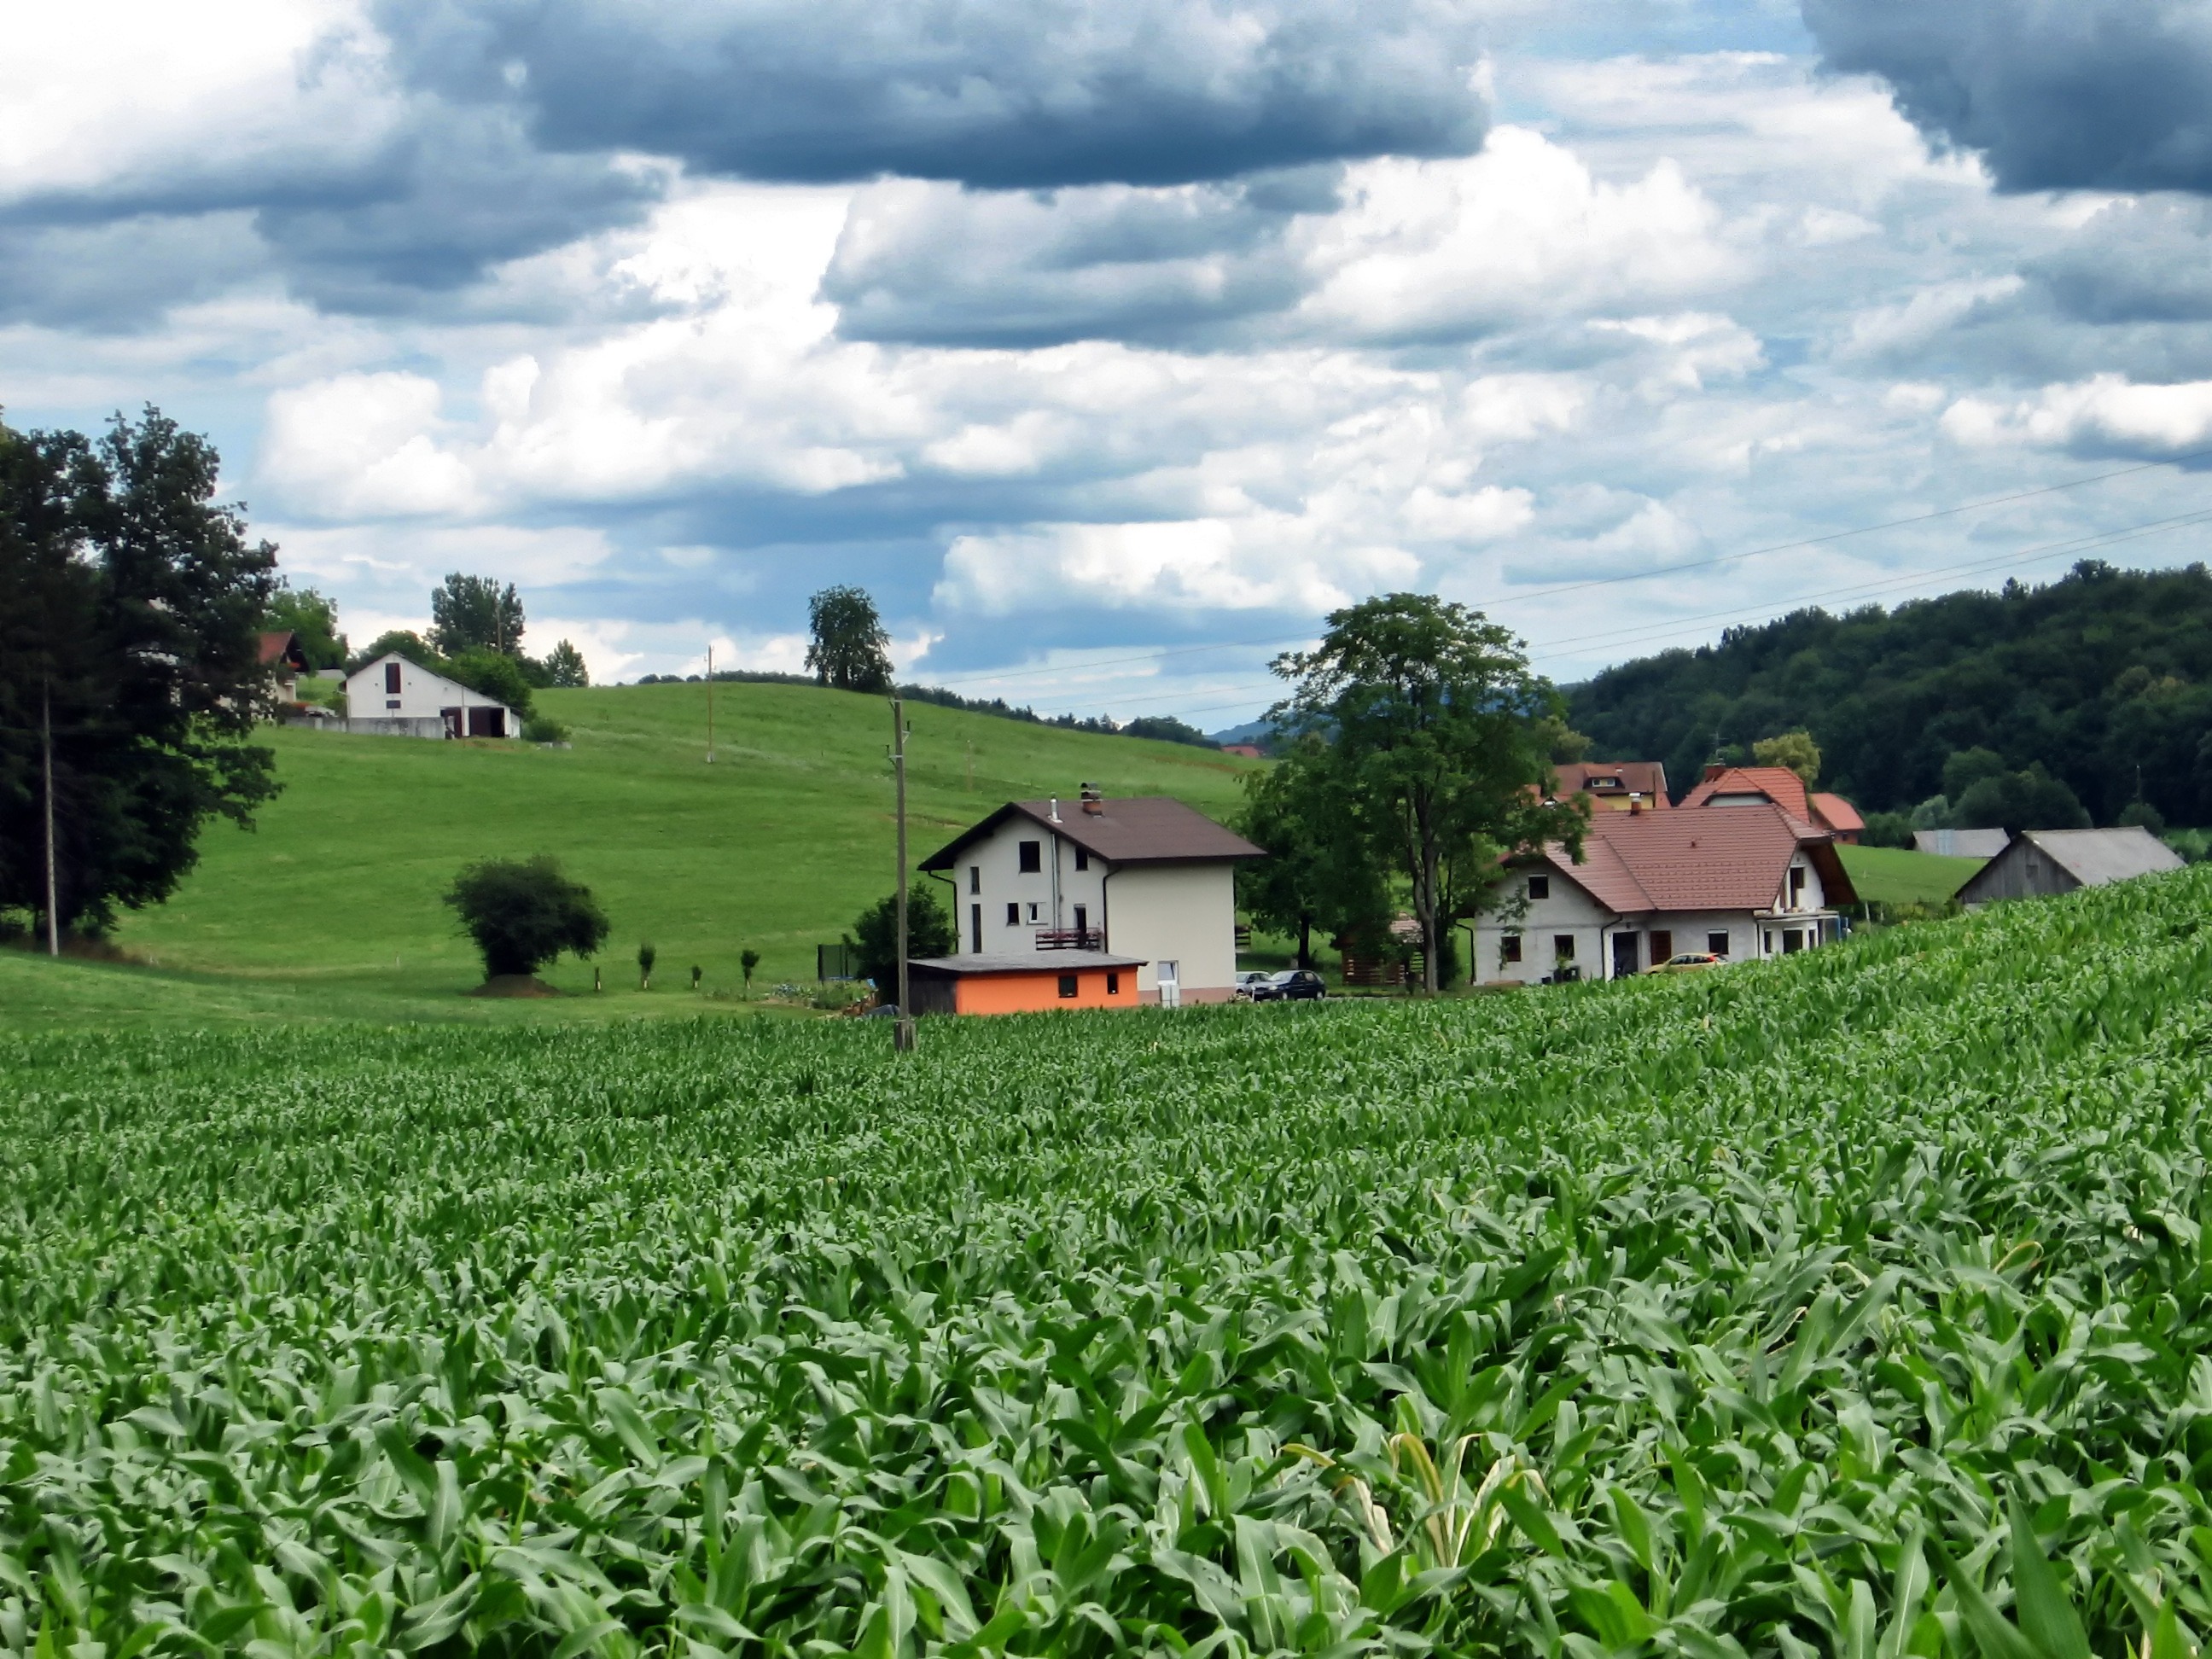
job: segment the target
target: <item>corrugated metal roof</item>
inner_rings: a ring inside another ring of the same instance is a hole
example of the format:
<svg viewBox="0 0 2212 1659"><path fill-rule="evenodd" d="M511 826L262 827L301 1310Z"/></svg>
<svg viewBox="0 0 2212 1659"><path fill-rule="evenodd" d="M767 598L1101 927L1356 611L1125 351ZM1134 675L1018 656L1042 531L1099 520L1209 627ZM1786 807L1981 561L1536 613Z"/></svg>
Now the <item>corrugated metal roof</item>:
<svg viewBox="0 0 2212 1659"><path fill-rule="evenodd" d="M1743 806L1641 813L1605 813L1594 816L1586 833L1583 863L1576 865L1559 845L1547 848L1548 862L1616 913L1767 909L1781 897L1791 860L1802 847L1819 869L1830 907L1853 902L1856 896L1827 836L1768 802Z"/></svg>
<svg viewBox="0 0 2212 1659"><path fill-rule="evenodd" d="M1060 951L1031 954L1009 953L968 953L945 957L909 959L909 969L922 969L954 975L1021 973L1061 973L1088 969L1131 969L1145 964L1148 960L1104 952L1078 951Z"/></svg>
<svg viewBox="0 0 2212 1659"><path fill-rule="evenodd" d="M1115 864L1222 860L1267 856L1265 851L1181 801L1166 796L1104 799L1098 813L1085 812L1076 799L1060 800L1058 822L1053 821L1051 800L1011 801L921 862L921 870L951 868L963 847L996 830L1012 816L1024 816L1093 854Z"/></svg>
<svg viewBox="0 0 2212 1659"><path fill-rule="evenodd" d="M2022 836L2085 886L2095 886L2142 875L2182 868L2185 861L2140 825L2121 828L2061 830L2028 830Z"/></svg>
<svg viewBox="0 0 2212 1659"><path fill-rule="evenodd" d="M1970 857L1990 859L2002 853L2009 843L2009 834L2001 828L1988 830L1923 830L1913 832L1916 851L1943 856Z"/></svg>

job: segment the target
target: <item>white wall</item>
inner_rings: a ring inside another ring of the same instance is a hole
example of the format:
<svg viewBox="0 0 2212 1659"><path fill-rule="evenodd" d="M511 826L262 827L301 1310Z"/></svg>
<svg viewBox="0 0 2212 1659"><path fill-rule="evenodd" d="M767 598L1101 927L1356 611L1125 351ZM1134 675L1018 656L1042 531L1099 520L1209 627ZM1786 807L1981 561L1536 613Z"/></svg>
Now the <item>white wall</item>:
<svg viewBox="0 0 2212 1659"><path fill-rule="evenodd" d="M1646 913L1618 919L1571 879L1553 870L1548 898L1528 901L1526 914L1516 921L1485 911L1475 927L1476 960L1472 976L1477 982L1509 981L1534 985L1555 972L1559 963L1555 939L1565 935L1574 940L1574 960L1584 979L1611 977L1614 934L1628 932L1639 935L1637 957L1639 971L1657 964L1650 933L1666 931L1670 954L1707 951L1711 933L1726 933L1729 961L1742 961L1784 953L1790 931L1798 932L1804 949L1831 941L1835 929L1818 870L1802 854L1792 862L1807 872L1798 905L1789 908L1787 878L1769 911L1712 911ZM1522 937L1522 962L1503 963L1503 940L1516 932ZM1510 876L1510 891L1523 892L1529 872L1519 871Z"/></svg>
<svg viewBox="0 0 2212 1659"><path fill-rule="evenodd" d="M1228 861L1110 866L1102 859L1085 858L1079 869L1079 848L1051 828L1024 815L965 848L950 873L959 951L976 950L976 909L981 909L981 950L987 954L1036 953L1036 935L1040 929L1073 929L1079 923L1105 933L1109 951L1147 960L1139 972L1139 990L1146 997L1157 994L1157 960L1176 960L1184 994L1232 989L1235 977L1234 866ZM1023 842L1038 842L1040 870L1026 874L1019 869L1019 847ZM1071 821L1081 809L1072 800L1061 811ZM1015 923L1006 920L1008 904L1017 906Z"/></svg>
<svg viewBox="0 0 2212 1659"><path fill-rule="evenodd" d="M393 653L361 668L344 681L348 720L439 720L446 708L505 709L507 735L520 736L520 722L514 711L502 703L424 668ZM396 664L400 671L400 690L396 696L387 690L386 665Z"/></svg>
<svg viewBox="0 0 2212 1659"><path fill-rule="evenodd" d="M1175 960L1182 997L1187 1000L1224 998L1234 990L1236 968L1234 878L1232 864L1223 861L1128 866L1114 876L1109 891L1109 949L1147 960L1139 970L1139 994L1148 997L1158 994L1158 963Z"/></svg>

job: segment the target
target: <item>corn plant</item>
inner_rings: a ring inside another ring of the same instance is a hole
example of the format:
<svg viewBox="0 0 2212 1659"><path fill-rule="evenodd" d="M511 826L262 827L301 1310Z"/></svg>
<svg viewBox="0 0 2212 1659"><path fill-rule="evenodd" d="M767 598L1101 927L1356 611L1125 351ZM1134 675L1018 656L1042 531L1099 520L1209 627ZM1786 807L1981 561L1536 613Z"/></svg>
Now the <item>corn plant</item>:
<svg viewBox="0 0 2212 1659"><path fill-rule="evenodd" d="M1477 1654L2182 1658L2212 1631L2212 871L2203 867L1712 973L1474 1001L1327 1005L1289 1023L1231 1007L952 1022L900 1063L852 1022L762 1020L449 1030L313 1026L0 1036L0 1650L19 1654L1000 1655Z"/></svg>

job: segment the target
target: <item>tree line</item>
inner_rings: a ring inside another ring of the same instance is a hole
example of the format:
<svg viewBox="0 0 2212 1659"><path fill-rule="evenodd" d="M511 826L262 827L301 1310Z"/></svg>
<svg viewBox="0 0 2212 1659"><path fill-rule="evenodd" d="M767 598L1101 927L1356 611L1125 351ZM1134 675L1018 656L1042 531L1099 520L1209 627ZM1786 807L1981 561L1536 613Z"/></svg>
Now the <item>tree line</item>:
<svg viewBox="0 0 2212 1659"><path fill-rule="evenodd" d="M1565 691L1573 723L1605 757L1663 760L1674 787L1686 790L1711 760L1744 762L1757 739L1801 728L1818 744L1827 786L1886 821L1877 829L1893 839L1900 824L2057 828L2084 823L2212 823L2212 576L2201 563L2170 571L2130 572L2088 560L2054 583L1954 594L1835 615L1811 608L1759 626L1729 629L1715 646L1668 652L1611 668Z"/></svg>

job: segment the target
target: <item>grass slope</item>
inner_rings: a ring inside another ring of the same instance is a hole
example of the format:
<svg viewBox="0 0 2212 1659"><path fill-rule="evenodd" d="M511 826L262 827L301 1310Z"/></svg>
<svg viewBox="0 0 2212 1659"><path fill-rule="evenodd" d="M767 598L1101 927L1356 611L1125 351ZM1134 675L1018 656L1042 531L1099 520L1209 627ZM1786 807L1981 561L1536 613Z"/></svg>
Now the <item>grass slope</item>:
<svg viewBox="0 0 2212 1659"><path fill-rule="evenodd" d="M941 1655L1813 1656L2189 1655L2212 1629L2206 1436L2212 1211L2212 870L2199 868L1705 974L1462 1001L1249 1006L927 1022L914 1055L852 1022L736 1020L471 1030L333 1026L0 1038L0 1648L11 1654Z"/></svg>
<svg viewBox="0 0 2212 1659"><path fill-rule="evenodd" d="M1942 903L1950 899L1960 886L1982 866L1984 860L1973 858L1946 857L1911 850L1846 844L1838 848L1860 898L1886 904Z"/></svg>
<svg viewBox="0 0 2212 1659"><path fill-rule="evenodd" d="M716 763L705 764L705 687L675 685L542 692L543 711L572 728L572 750L346 736L279 728L268 735L285 789L249 835L217 823L202 837L200 864L168 904L126 918L118 942L159 966L292 982L322 1012L378 1013L394 998L447 997L476 982L479 969L439 896L463 863L488 855L553 854L601 899L614 928L601 961L608 984L635 984L634 952L643 939L659 947L654 998L687 988L690 966L704 968L709 989L737 988L743 947L764 953L756 984L814 975L814 945L832 940L894 882L894 819L884 701L805 687L752 684L715 687ZM909 848L916 860L1007 798L1074 793L1085 779L1116 794L1170 793L1219 817L1234 810L1247 762L1191 747L1073 732L917 704L910 708ZM565 960L547 976L566 990L589 990L592 968Z"/></svg>

